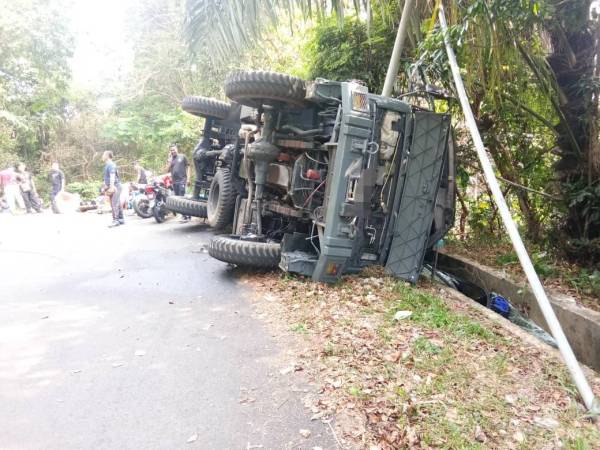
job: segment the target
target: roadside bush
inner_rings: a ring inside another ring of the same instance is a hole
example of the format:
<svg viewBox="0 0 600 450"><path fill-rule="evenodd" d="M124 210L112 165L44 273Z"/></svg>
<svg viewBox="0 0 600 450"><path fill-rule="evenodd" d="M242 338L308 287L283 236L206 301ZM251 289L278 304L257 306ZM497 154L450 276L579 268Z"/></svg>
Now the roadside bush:
<svg viewBox="0 0 600 450"><path fill-rule="evenodd" d="M390 54L394 43L395 31L379 14L375 14L369 31L366 24L355 17L346 17L341 28L337 18L333 17L322 20L312 32L312 36L303 52L308 56L309 64L308 70L310 78L322 77L341 81L353 79L363 80L368 86L371 92L380 92L383 86Z"/></svg>
<svg viewBox="0 0 600 450"><path fill-rule="evenodd" d="M50 194L50 183L47 176L45 175L34 175L34 181L37 192L40 197L45 203L49 200Z"/></svg>
<svg viewBox="0 0 600 450"><path fill-rule="evenodd" d="M75 182L67 184L66 191L79 194L82 200L91 200L96 198L99 194L99 190L101 186L101 182L91 181L86 182Z"/></svg>

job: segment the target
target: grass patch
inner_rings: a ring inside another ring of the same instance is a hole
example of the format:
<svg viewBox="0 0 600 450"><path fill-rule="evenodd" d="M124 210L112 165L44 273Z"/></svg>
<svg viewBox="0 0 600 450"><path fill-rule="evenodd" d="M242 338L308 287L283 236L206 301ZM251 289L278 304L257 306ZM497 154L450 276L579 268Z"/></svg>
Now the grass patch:
<svg viewBox="0 0 600 450"><path fill-rule="evenodd" d="M497 375L501 376L507 373L509 363L508 359L505 354L501 353L493 357L490 361L489 365L491 370Z"/></svg>
<svg viewBox="0 0 600 450"><path fill-rule="evenodd" d="M413 343L412 349L415 354L419 356L428 355L436 355L441 353L442 349L438 346L430 342L427 338L423 337L418 337Z"/></svg>
<svg viewBox="0 0 600 450"><path fill-rule="evenodd" d="M348 393L352 396L358 399L365 400L369 397L363 390L361 387L357 386L350 386L348 389Z"/></svg>
<svg viewBox="0 0 600 450"><path fill-rule="evenodd" d="M306 323L300 322L302 323L297 323L291 326L290 329L291 331L302 334L306 334L308 332L308 328Z"/></svg>
<svg viewBox="0 0 600 450"><path fill-rule="evenodd" d="M318 396L309 400L312 410L341 415L336 427L337 436L347 444L356 444L356 448L369 448L371 443L383 450L402 448L493 449L555 448L558 441L564 448L581 449L595 448L600 440L600 429L585 419L579 404L574 401L578 396L561 362L538 349L525 345L487 316L426 283L412 287L371 269L370 276L345 277L345 284L334 286L315 285L303 279L281 281L274 286L266 276L265 290L278 293L282 301L261 303L273 317L281 318L296 333L309 333L312 339L297 339L303 343L299 352L303 367L322 387ZM554 431L535 425L534 417L554 419L560 423ZM413 313L405 319L395 320L394 315L401 310ZM299 296L308 298L306 302L299 301Z"/></svg>
<svg viewBox="0 0 600 450"><path fill-rule="evenodd" d="M495 342L499 338L494 333L485 328L479 323L463 315L458 314L452 311L441 299L426 292L418 290L403 283L397 283L393 290L399 294L399 299L394 302L388 314L388 319L393 320L394 315L397 311L410 310L413 314L407 319L431 328L441 329L448 332L456 338L478 338L490 342Z"/></svg>
<svg viewBox="0 0 600 450"><path fill-rule="evenodd" d="M348 349L345 347L336 344L330 341L324 345L324 346L322 354L327 357L331 357L342 356L348 353Z"/></svg>
<svg viewBox="0 0 600 450"><path fill-rule="evenodd" d="M393 337L390 331L390 327L383 324L379 326L378 325L377 332L378 335L384 343L389 343L392 341Z"/></svg>

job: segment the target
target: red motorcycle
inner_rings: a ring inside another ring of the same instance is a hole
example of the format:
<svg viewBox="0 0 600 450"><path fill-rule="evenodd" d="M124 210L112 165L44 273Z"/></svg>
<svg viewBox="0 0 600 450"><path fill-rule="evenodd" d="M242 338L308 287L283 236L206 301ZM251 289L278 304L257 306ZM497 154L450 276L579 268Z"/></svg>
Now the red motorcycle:
<svg viewBox="0 0 600 450"><path fill-rule="evenodd" d="M155 198L155 192L153 184L139 184L134 191L133 194L132 206L137 215L142 218L149 218L153 216L153 210Z"/></svg>
<svg viewBox="0 0 600 450"><path fill-rule="evenodd" d="M138 186L138 194L133 201L133 208L140 217L144 218L148 218L153 216L158 223L164 222L169 211L166 208L166 198L172 194L172 180L170 174L155 177L150 184Z"/></svg>

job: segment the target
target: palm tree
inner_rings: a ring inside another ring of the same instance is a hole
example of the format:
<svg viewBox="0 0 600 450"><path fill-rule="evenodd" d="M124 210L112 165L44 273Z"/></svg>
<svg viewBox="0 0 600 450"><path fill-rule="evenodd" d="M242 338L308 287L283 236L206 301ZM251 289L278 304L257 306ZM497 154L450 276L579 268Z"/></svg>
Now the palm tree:
<svg viewBox="0 0 600 450"><path fill-rule="evenodd" d="M557 143L561 159L556 168L557 172L567 191L568 204L567 233L574 239L575 251L581 250L579 243L592 247L591 254L595 253L596 258L600 260L600 147L598 131L598 90L600 35L600 29L596 12L591 10L594 0L574 0L569 2L559 1L552 2L555 8L547 27L551 44L551 51L546 60L556 82L556 96L563 119L557 127L558 136Z"/></svg>
<svg viewBox="0 0 600 450"><path fill-rule="evenodd" d="M334 15L342 22L346 13L351 12L369 22L372 6L378 5L392 26L398 23L404 2L395 0L351 0L186 0L186 26L185 33L190 49L196 50L210 44L211 49L216 49L220 57L226 58L239 53L257 42L264 32L276 25L287 22L291 28L299 18L303 20L315 19L317 20ZM423 11L431 13L431 6L437 0L429 0L420 3L421 9L414 11L418 14ZM414 21L414 28L418 29L418 21Z"/></svg>
<svg viewBox="0 0 600 450"><path fill-rule="evenodd" d="M208 45L217 50L220 57L225 58L237 55L257 41L265 30L277 24L283 16L292 21L298 9L309 16L323 14L323 2L310 0L295 2L288 0L186 0L186 12L187 20L185 33L190 48L196 50ZM340 1L332 4L342 5Z"/></svg>

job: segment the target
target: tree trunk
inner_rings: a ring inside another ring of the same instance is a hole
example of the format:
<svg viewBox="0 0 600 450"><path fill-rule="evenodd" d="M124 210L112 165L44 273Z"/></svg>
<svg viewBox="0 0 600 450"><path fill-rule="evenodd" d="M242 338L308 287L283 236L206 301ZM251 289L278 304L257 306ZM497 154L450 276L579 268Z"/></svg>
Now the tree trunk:
<svg viewBox="0 0 600 450"><path fill-rule="evenodd" d="M591 0L574 0L570 1L555 1L555 13L548 26L552 49L547 61L554 75L558 89L559 107L564 119L556 128L558 135L557 143L560 159L555 168L559 180L563 183L565 202L568 212L564 229L570 238L580 241L586 241L600 237L600 221L592 216L595 207L600 207L600 200L591 190L600 180L600 147L598 139L598 91L595 85L595 77L598 73L597 67L598 45L598 22L589 19ZM590 192L591 195L578 195L583 192Z"/></svg>

